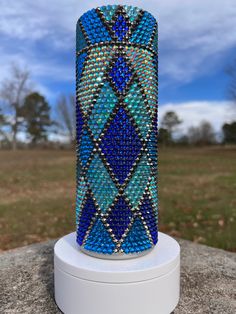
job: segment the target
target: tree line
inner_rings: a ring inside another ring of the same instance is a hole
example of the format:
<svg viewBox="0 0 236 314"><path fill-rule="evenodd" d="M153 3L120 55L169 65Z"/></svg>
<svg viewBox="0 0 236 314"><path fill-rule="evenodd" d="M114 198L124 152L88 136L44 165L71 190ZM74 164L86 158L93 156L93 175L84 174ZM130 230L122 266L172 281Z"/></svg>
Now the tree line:
<svg viewBox="0 0 236 314"><path fill-rule="evenodd" d="M185 134L179 137L174 136L176 131L183 121L181 121L175 112L171 111L165 114L162 121L159 130L159 143L165 145L181 144L188 145L212 145L217 143L228 144L236 144L236 114L234 121L230 123L224 123L222 127L221 134L222 134L221 139L218 137L213 127L210 122L206 121L202 121L199 126L193 126L189 128ZM232 105L235 109L236 101L236 58L233 63L226 69L226 73L230 79L227 91L227 98L232 101ZM236 110L233 111L236 113Z"/></svg>
<svg viewBox="0 0 236 314"><path fill-rule="evenodd" d="M75 108L75 99L74 95L61 95L57 101L53 113L51 107L45 97L34 89L29 71L16 65L12 65L9 78L4 80L0 87L0 147L12 148L14 150L21 146L36 147L43 145L50 147L57 142L61 145L70 144L74 144L76 119ZM174 111L170 111L165 113L159 128L159 143L164 146L173 145L212 145L220 142L224 144L236 144L236 121L229 123L225 123L222 127L222 139L220 140L210 122L206 121L201 122L199 126L191 126L184 135L177 136L178 129L183 122ZM236 71L231 71L233 82L230 86L230 92L232 97L236 102ZM20 135L23 135L23 139L20 139Z"/></svg>
<svg viewBox="0 0 236 314"><path fill-rule="evenodd" d="M159 129L159 143L166 146L175 144L176 145L192 145L199 146L219 144L219 143L226 144L236 144L236 121L231 123L225 123L222 127L222 135L221 140L217 135L215 130L211 123L207 121L202 121L198 126L194 126L190 127L184 135L178 136L176 135L178 128L183 122L174 111L166 112L161 122L161 126Z"/></svg>
<svg viewBox="0 0 236 314"><path fill-rule="evenodd" d="M67 96L61 95L57 101L55 111L53 116L51 107L44 96L34 89L29 71L14 64L11 68L9 78L4 80L0 87L0 143L2 147L11 148L14 150L21 145L33 147L45 144L50 145L49 137L51 135L60 142L65 139L70 143L74 143L75 131L75 97L72 95ZM23 135L23 139L20 139L20 135Z"/></svg>

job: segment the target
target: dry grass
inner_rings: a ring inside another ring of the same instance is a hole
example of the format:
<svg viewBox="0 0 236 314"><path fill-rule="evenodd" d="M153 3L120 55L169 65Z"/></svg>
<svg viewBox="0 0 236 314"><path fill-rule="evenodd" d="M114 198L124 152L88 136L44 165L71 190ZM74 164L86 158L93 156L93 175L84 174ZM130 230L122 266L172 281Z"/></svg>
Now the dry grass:
<svg viewBox="0 0 236 314"><path fill-rule="evenodd" d="M159 171L160 220L160 229L174 236L178 236L202 243L234 251L236 247L236 194L236 148L229 149L220 147L216 148L181 149L177 148L160 148ZM65 151L22 151L16 152L0 151L0 248L4 250L36 242L58 237L75 229L75 216L74 212L75 202L75 153Z"/></svg>

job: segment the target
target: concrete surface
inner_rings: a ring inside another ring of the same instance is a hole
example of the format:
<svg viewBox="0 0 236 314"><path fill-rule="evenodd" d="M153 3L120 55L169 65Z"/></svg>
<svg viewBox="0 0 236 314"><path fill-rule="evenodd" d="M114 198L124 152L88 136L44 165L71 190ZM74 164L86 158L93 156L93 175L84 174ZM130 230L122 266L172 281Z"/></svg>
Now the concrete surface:
<svg viewBox="0 0 236 314"><path fill-rule="evenodd" d="M236 254L213 248L197 244L184 240L178 240L182 248L181 267L181 299L179 304L174 313L177 314L209 314L213 313L220 314L236 314ZM54 302L53 293L53 246L56 241L50 241L45 243L33 245L9 251L0 255L0 314L26 314L30 313L35 314L52 314L61 313Z"/></svg>

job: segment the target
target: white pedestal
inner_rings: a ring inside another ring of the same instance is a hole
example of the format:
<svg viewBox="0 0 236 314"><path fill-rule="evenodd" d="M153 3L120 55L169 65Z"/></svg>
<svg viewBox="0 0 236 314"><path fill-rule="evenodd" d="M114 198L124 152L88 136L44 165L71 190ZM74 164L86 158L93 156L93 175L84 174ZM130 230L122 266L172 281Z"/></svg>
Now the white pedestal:
<svg viewBox="0 0 236 314"><path fill-rule="evenodd" d="M155 248L148 254L138 258L126 260L104 260L89 256L81 252L76 243L76 234L72 233L61 238L56 244L54 250L55 301L63 313L68 314L170 314L177 305L179 298L180 274L180 248L177 242L171 237L159 232L159 241Z"/></svg>

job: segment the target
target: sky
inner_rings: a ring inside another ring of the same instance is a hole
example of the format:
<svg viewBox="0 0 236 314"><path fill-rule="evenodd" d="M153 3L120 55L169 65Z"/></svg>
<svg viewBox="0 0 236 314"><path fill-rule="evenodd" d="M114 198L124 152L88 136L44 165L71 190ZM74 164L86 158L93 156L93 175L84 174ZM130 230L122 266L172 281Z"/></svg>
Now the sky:
<svg viewBox="0 0 236 314"><path fill-rule="evenodd" d="M75 89L75 28L77 20L83 13L91 8L107 4L125 4L137 6L149 11L157 18L159 25L159 118L160 122L166 111L175 110L183 121L181 129L185 133L189 126L197 125L203 120L211 121L218 133L224 122L229 122L235 119L231 103L227 98L227 86L230 82L224 70L236 59L236 0L154 0L112 1L89 0L85 1L65 0L40 0L36 1L28 0L0 0L0 82L7 78L12 61L30 69L35 88L45 95L50 104L54 105L60 94L74 93Z"/></svg>

